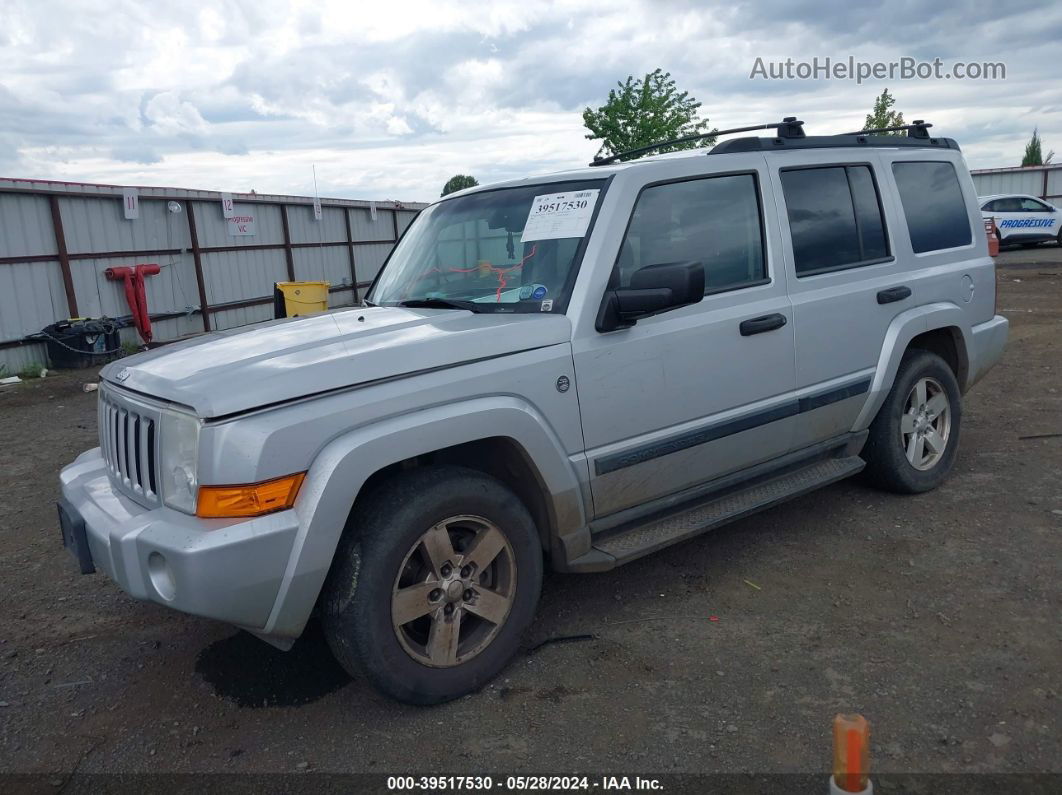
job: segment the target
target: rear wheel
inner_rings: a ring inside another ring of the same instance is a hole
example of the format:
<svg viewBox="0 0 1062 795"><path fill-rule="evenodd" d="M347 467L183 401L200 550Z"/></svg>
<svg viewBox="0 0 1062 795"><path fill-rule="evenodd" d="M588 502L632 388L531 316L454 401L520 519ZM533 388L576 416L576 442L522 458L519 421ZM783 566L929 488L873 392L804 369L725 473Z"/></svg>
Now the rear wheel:
<svg viewBox="0 0 1062 795"><path fill-rule="evenodd" d="M937 354L915 348L904 355L894 383L870 429L870 434L862 455L867 462L866 477L873 485L899 493L918 493L936 488L950 471L957 453L962 407L958 383L949 366Z"/></svg>
<svg viewBox="0 0 1062 795"><path fill-rule="evenodd" d="M534 522L520 500L500 482L479 472L454 467L419 469L395 477L359 506L340 546L324 594L324 625L327 640L339 662L352 674L364 673L373 684L397 700L427 705L453 699L482 686L501 670L519 646L521 636L532 620L541 585L542 555Z"/></svg>

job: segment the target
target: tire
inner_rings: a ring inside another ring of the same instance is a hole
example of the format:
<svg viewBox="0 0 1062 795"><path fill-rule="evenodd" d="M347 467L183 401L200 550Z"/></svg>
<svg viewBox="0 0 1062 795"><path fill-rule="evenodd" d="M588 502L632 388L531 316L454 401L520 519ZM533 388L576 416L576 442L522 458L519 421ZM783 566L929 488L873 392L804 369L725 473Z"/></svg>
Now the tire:
<svg viewBox="0 0 1062 795"><path fill-rule="evenodd" d="M1060 230L1060 231L1056 237L1056 242L1059 247L1062 247L1062 230Z"/></svg>
<svg viewBox="0 0 1062 795"><path fill-rule="evenodd" d="M538 532L526 507L507 487L486 474L458 467L432 467L400 473L358 504L339 546L323 591L322 616L326 639L337 660L353 677L362 674L377 688L401 702L424 705L445 702L476 690L497 675L513 656L532 620L541 590L543 558Z"/></svg>
<svg viewBox="0 0 1062 795"><path fill-rule="evenodd" d="M951 469L957 454L962 415L961 394L954 373L940 356L924 350L911 348L903 357L893 385L870 428L868 440L861 455L867 463L864 473L865 479L872 485L891 492L910 494L926 492L939 486ZM915 391L920 384L925 391L921 393ZM924 395L922 404L918 405L920 395ZM920 413L923 408L929 411L924 415Z"/></svg>

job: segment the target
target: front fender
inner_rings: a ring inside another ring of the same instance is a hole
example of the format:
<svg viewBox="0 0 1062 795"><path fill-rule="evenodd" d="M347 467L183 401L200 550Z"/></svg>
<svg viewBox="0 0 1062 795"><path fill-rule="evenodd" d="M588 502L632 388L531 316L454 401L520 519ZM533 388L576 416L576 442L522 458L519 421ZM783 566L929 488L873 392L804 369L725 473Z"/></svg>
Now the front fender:
<svg viewBox="0 0 1062 795"><path fill-rule="evenodd" d="M962 353L969 361L969 346L972 332L966 313L955 304L948 302L938 302L914 308L899 314L892 322L887 330L867 400L856 420L852 431L862 431L869 427L885 399L894 381L902 358L912 340L920 334L942 328L955 328L959 330L963 349ZM960 390L966 386L960 383Z"/></svg>
<svg viewBox="0 0 1062 795"><path fill-rule="evenodd" d="M586 525L579 481L560 442L536 409L524 400L508 396L494 396L447 404L393 417L358 429L334 439L318 453L308 472L295 507L300 526L278 595L262 634L297 638L309 618L327 574L351 508L361 488L371 475L387 466L409 458L464 443L495 437L508 437L521 446L536 468L564 523L578 527Z"/></svg>

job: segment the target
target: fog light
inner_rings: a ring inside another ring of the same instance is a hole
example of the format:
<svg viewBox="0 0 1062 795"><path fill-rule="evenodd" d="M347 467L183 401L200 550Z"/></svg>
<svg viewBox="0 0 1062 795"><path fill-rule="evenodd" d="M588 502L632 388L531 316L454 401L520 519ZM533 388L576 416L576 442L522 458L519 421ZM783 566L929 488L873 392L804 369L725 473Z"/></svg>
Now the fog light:
<svg viewBox="0 0 1062 795"><path fill-rule="evenodd" d="M151 582L159 596L167 601L171 601L175 598L176 585L172 572L164 556L156 551L152 551L148 557L148 571Z"/></svg>

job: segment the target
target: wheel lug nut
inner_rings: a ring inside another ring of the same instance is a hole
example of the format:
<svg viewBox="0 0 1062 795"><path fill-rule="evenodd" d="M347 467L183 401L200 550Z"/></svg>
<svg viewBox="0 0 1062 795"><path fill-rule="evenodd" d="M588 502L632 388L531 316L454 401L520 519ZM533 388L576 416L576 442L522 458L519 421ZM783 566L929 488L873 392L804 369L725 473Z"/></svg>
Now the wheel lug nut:
<svg viewBox="0 0 1062 795"><path fill-rule="evenodd" d="M462 567L460 571L460 576L465 579L469 578L471 576L472 570L471 566L467 566Z"/></svg>
<svg viewBox="0 0 1062 795"><path fill-rule="evenodd" d="M451 615L454 610L453 603L447 603L444 608L444 613L447 615Z"/></svg>
<svg viewBox="0 0 1062 795"><path fill-rule="evenodd" d="M463 597L464 601L471 601L473 597L473 592L470 588L464 591Z"/></svg>
<svg viewBox="0 0 1062 795"><path fill-rule="evenodd" d="M441 567L440 573L444 578L449 577L452 573L452 567L448 564L446 564Z"/></svg>
<svg viewBox="0 0 1062 795"><path fill-rule="evenodd" d="M442 593L440 589L433 589L429 594L429 600L434 602L439 600L442 596Z"/></svg>

